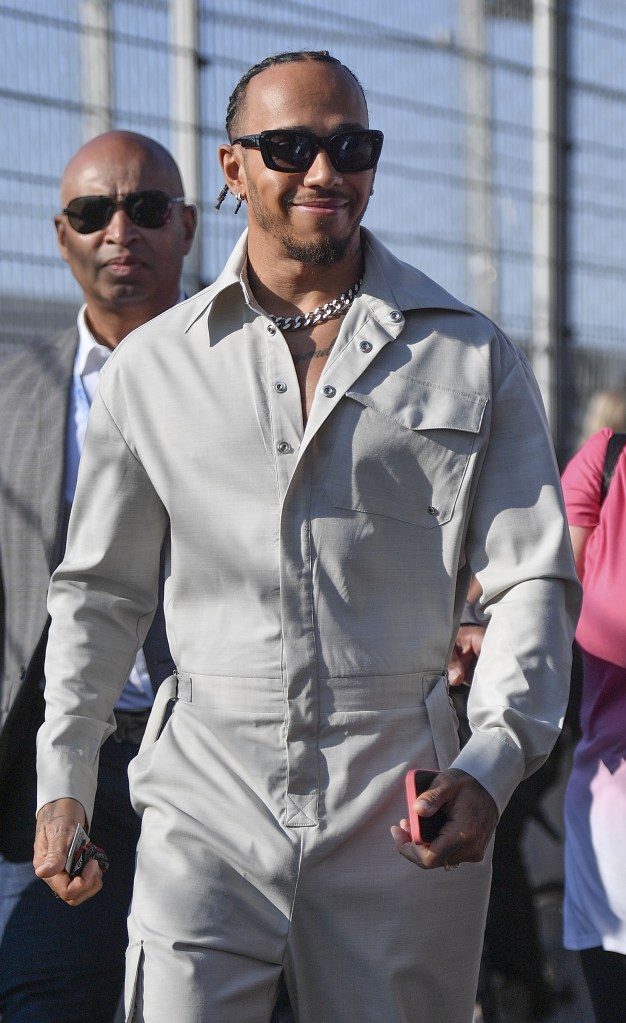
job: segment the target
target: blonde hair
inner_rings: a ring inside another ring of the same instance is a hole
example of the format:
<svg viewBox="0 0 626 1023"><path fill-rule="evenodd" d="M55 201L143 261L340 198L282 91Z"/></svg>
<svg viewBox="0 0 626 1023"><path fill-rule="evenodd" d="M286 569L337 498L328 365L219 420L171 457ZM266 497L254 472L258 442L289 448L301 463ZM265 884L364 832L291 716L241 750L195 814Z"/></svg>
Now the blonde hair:
<svg viewBox="0 0 626 1023"><path fill-rule="evenodd" d="M607 390L596 392L589 400L583 421L580 440L581 445L591 435L604 428L610 428L616 432L626 432L626 389L622 390Z"/></svg>

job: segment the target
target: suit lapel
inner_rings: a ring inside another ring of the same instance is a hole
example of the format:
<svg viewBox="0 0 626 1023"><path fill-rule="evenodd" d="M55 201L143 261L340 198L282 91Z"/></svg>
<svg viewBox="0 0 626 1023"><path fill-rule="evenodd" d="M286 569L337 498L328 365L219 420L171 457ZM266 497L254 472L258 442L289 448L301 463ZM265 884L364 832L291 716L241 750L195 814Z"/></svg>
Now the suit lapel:
<svg viewBox="0 0 626 1023"><path fill-rule="evenodd" d="M65 536L65 511L64 488L65 452L68 412L75 354L78 341L78 330L72 329L54 339L46 354L47 362L42 379L38 437L41 454L42 476L40 492L40 508L43 545L50 573L55 569L62 555Z"/></svg>

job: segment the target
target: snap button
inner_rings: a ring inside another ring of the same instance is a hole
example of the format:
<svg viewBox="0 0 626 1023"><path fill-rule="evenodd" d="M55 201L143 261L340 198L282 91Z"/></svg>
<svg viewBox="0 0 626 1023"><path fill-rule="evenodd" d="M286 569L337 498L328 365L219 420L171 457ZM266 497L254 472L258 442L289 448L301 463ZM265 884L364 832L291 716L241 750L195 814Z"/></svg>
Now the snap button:
<svg viewBox="0 0 626 1023"><path fill-rule="evenodd" d="M287 384L283 381L278 381L274 383L274 389L277 393L282 394L287 391Z"/></svg>
<svg viewBox="0 0 626 1023"><path fill-rule="evenodd" d="M277 443L276 447L277 451L281 454L286 454L292 452L292 447L287 441L283 440Z"/></svg>
<svg viewBox="0 0 626 1023"><path fill-rule="evenodd" d="M323 387L322 393L327 397L330 398L334 397L336 393L336 388L331 385L327 385Z"/></svg>
<svg viewBox="0 0 626 1023"><path fill-rule="evenodd" d="M390 313L390 319L394 322L398 322L402 320L403 318L402 314L399 310L395 310Z"/></svg>
<svg viewBox="0 0 626 1023"><path fill-rule="evenodd" d="M360 341L359 346L360 350L364 353L368 353L372 351L373 346L371 342L367 341Z"/></svg>
<svg viewBox="0 0 626 1023"><path fill-rule="evenodd" d="M432 516L436 516L438 513L437 509L434 506L430 505L432 506L428 506L427 510L428 514Z"/></svg>
<svg viewBox="0 0 626 1023"><path fill-rule="evenodd" d="M275 325L274 324L269 324L267 327L267 333L273 336L277 333L277 329Z"/></svg>

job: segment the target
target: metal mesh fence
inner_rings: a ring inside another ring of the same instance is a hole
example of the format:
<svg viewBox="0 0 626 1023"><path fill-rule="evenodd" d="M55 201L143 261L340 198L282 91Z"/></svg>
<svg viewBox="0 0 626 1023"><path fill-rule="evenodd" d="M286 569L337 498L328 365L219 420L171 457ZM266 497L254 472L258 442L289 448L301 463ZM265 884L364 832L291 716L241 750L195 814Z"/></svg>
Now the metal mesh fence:
<svg viewBox="0 0 626 1023"><path fill-rule="evenodd" d="M489 312L533 357L534 279L537 263L534 212L537 204L536 25L542 6L537 0L405 0L390 6L375 0L315 0L197 1L198 117L174 107L176 64L182 45L174 30L177 0L18 0L0 4L0 214L0 338L5 346L19 344L73 322L81 294L57 251L52 217L57 210L59 181L66 161L86 139L110 126L143 131L176 152L182 127L199 138L198 202L201 218L196 284L214 279L246 221L243 211L235 218L228 200L218 214L212 207L223 180L215 152L223 134L227 99L242 72L269 53L293 49L328 49L356 72L366 91L372 125L385 131L385 145L366 222L397 255L416 265L466 301ZM566 269L565 367L559 377L559 397L566 406L570 448L590 394L600 388L622 387L626 371L626 196L622 181L626 154L626 0L573 0L561 6L567 30L568 60L561 70L567 97L565 209Z"/></svg>

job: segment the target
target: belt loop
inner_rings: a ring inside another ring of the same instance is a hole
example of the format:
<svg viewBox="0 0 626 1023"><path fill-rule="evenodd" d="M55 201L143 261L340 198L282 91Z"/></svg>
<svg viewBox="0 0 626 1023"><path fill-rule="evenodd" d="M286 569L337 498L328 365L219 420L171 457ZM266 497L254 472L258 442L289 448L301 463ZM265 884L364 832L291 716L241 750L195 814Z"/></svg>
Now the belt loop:
<svg viewBox="0 0 626 1023"><path fill-rule="evenodd" d="M443 682L447 693L449 690L449 685L447 668L439 674L430 673L425 676L422 676L422 689L424 702L428 698L430 694L443 679Z"/></svg>
<svg viewBox="0 0 626 1023"><path fill-rule="evenodd" d="M185 702L192 703L192 676L186 673L177 671L175 672L177 683L176 694L176 698Z"/></svg>

